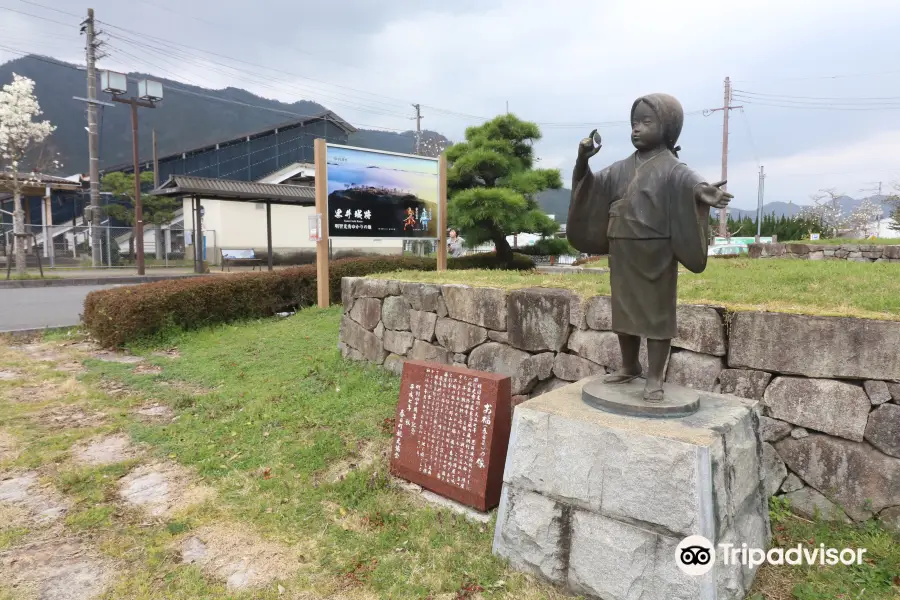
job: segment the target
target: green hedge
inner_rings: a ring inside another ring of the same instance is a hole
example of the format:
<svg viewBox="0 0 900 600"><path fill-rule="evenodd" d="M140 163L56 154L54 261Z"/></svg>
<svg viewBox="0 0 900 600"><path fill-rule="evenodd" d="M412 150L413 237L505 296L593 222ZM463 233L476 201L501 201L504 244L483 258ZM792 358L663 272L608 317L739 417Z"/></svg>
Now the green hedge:
<svg viewBox="0 0 900 600"><path fill-rule="evenodd" d="M83 320L92 337L105 347L115 347L154 335L169 328L190 329L250 318L266 317L285 310L313 305L317 300L315 264L271 272L257 272L178 279L92 292L85 299ZM400 270L435 271L436 261L432 258L386 256L382 257L340 259L331 262L329 276L330 298L339 303L341 296L341 279ZM448 260L449 269L496 268L496 259L490 255L473 255ZM534 264L526 257L517 256L509 268L532 269Z"/></svg>

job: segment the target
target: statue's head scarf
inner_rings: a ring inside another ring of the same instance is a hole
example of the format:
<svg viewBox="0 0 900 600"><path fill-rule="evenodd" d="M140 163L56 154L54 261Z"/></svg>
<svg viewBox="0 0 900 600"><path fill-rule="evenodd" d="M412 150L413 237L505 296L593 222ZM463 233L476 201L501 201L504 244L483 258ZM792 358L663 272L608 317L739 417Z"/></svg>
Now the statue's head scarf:
<svg viewBox="0 0 900 600"><path fill-rule="evenodd" d="M681 104L676 98L667 94L657 93L640 97L634 102L631 112L632 119L636 109L641 102L645 102L654 112L661 122L663 129L664 142L670 151L677 157L681 148L676 145L682 129L684 120L684 112Z"/></svg>

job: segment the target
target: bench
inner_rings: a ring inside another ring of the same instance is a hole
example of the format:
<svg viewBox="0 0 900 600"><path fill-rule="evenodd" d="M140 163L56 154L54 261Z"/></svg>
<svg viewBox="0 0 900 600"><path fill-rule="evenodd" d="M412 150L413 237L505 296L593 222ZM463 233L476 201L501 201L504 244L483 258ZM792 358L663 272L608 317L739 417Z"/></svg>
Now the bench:
<svg viewBox="0 0 900 600"><path fill-rule="evenodd" d="M228 267L232 266L235 262L246 263L250 263L253 271L258 266L262 271L263 259L257 258L253 249L221 249L222 269L224 271Z"/></svg>

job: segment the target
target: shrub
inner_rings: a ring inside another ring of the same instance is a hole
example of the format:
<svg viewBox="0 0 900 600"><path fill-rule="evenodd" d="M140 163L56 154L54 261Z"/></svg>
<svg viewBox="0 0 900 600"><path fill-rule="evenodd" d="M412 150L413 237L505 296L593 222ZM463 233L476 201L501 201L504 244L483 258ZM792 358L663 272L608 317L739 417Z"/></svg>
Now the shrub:
<svg viewBox="0 0 900 600"><path fill-rule="evenodd" d="M177 279L91 292L85 300L83 319L92 336L103 346L115 347L157 334L169 328L191 329L248 318L266 317L285 310L314 305L317 300L315 264L271 272L256 272ZM330 263L329 284L331 301L341 302L341 278L404 270L434 271L437 262L432 258L389 256L376 257L339 259ZM473 255L448 260L448 268L456 269L479 268L496 268L496 258L491 255ZM528 269L533 267L528 257L516 257L513 261L514 268Z"/></svg>
<svg viewBox="0 0 900 600"><path fill-rule="evenodd" d="M513 253L513 257L510 263L506 264L502 264L498 263L495 252L477 253L455 258L448 258L448 270L487 269L498 269L524 271L534 269L535 265L531 258L519 253Z"/></svg>
<svg viewBox="0 0 900 600"><path fill-rule="evenodd" d="M533 245L516 249L515 251L524 254L532 256L578 256L580 253L574 248L570 244L567 239L551 237L537 240Z"/></svg>

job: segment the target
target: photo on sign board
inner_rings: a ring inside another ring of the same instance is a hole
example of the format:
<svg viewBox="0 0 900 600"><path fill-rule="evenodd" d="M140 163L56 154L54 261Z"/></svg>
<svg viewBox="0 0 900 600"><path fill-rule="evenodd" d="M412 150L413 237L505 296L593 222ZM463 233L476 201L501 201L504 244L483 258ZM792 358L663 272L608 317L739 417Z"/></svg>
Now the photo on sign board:
<svg viewBox="0 0 900 600"><path fill-rule="evenodd" d="M438 230L439 162L434 159L408 155L388 153L336 145L327 145L328 231L330 237L403 238L436 239Z"/></svg>

